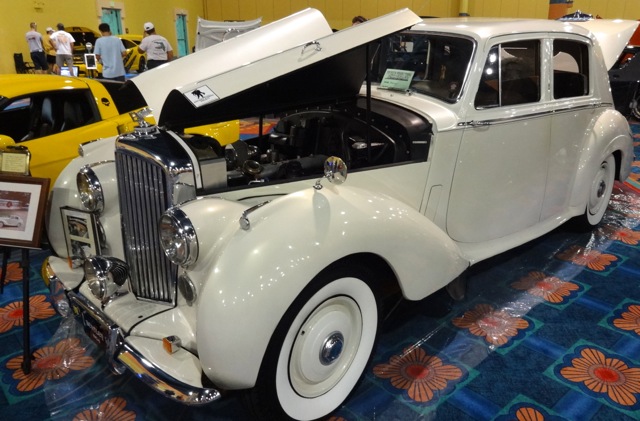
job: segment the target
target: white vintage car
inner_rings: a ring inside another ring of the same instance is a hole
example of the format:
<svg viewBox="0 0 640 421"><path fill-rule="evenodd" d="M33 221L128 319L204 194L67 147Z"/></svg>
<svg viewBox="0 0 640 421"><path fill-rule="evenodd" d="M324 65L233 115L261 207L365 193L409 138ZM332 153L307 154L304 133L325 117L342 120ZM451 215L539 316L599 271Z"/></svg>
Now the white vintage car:
<svg viewBox="0 0 640 421"><path fill-rule="evenodd" d="M473 264L541 236L571 219L588 227L601 222L615 181L627 178L633 155L627 120L613 108L607 72L638 22L593 21L591 30L568 22L461 18L423 20L406 9L334 33L318 10L309 9L246 33L134 78L128 88L138 89L157 112L159 127L145 126L115 139L87 144L54 185L48 232L55 254L44 266L53 291L64 290L90 336L105 348L110 363L117 373L128 369L164 395L191 405L218 400L222 391L247 389L263 417L313 419L329 414L348 396L369 360L388 296L399 290L405 300L419 300L445 287L461 296L460 275ZM87 253L82 268L69 268L63 222L56 208L75 207L95 229L97 255ZM224 147L200 137L179 134L185 126L253 117L260 122L259 134Z"/></svg>
<svg viewBox="0 0 640 421"><path fill-rule="evenodd" d="M3 226L12 227L22 227L23 223L24 223L22 218L20 216L16 215L9 215L5 216L0 216L0 228L5 227Z"/></svg>

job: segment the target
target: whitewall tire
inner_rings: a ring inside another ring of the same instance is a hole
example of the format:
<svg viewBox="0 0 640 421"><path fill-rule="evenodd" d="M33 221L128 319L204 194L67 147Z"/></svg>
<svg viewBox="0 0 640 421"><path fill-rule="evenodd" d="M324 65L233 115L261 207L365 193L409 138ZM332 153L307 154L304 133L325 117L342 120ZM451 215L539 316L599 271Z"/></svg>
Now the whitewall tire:
<svg viewBox="0 0 640 421"><path fill-rule="evenodd" d="M263 405L278 402L263 416L280 419L286 417L298 420L312 420L327 415L344 401L358 382L371 356L378 328L378 310L376 298L365 276L361 276L366 270L349 269L333 270L311 283L291 306L285 315L272 339L263 365L267 368L261 372L262 387L257 390Z"/></svg>

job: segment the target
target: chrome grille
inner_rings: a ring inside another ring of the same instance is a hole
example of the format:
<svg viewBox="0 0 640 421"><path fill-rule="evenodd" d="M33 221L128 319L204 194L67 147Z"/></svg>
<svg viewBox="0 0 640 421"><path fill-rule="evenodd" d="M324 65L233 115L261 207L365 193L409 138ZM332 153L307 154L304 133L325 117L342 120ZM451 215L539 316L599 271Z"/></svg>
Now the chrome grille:
<svg viewBox="0 0 640 421"><path fill-rule="evenodd" d="M116 161L125 253L130 272L130 278L133 291L138 298L160 301L172 304L175 303L176 289L176 266L172 264L165 255L160 246L157 224L162 214L170 205L168 179L162 167L155 162L144 158L124 149L118 149L116 153Z"/></svg>

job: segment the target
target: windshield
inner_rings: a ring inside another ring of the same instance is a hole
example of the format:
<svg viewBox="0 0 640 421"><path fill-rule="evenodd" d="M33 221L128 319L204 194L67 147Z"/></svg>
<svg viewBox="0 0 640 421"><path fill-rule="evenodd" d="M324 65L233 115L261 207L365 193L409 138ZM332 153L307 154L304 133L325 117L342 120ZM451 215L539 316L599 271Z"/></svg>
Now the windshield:
<svg viewBox="0 0 640 421"><path fill-rule="evenodd" d="M387 70L403 70L410 80L409 87L413 91L434 97L444 101L453 103L459 99L468 71L474 48L473 40L449 35L411 32L404 32L386 37L381 40L380 52L373 74L372 82L381 83Z"/></svg>

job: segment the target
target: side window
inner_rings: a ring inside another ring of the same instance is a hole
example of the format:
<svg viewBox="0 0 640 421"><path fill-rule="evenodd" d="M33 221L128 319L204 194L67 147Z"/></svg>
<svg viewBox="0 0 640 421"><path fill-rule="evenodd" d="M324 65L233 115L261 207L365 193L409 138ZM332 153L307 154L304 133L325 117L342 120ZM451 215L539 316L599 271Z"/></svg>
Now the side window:
<svg viewBox="0 0 640 421"><path fill-rule="evenodd" d="M26 141L43 137L70 130L98 121L96 107L91 101L92 97L89 90L68 90L70 91L49 92L15 100L3 108L0 112L0 133L10 136L17 142Z"/></svg>
<svg viewBox="0 0 640 421"><path fill-rule="evenodd" d="M554 40L553 47L553 95L555 99L583 96L588 95L589 91L589 64L588 47L585 43L571 40Z"/></svg>
<svg viewBox="0 0 640 421"><path fill-rule="evenodd" d="M540 42L536 40L505 43L494 46L487 57L480 84L475 100L475 108L482 108L497 107L537 102L541 99L540 76L541 72L540 59Z"/></svg>

